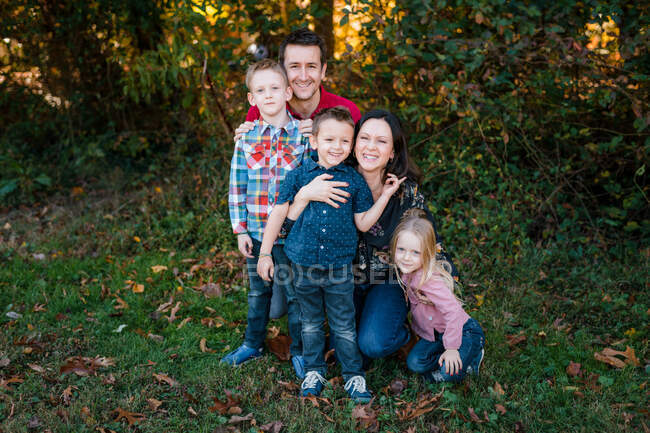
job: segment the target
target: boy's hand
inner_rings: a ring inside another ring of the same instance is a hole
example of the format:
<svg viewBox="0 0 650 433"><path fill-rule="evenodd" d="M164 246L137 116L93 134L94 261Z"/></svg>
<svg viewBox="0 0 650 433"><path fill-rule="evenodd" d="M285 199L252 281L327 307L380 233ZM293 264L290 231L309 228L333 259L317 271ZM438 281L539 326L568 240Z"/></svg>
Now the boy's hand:
<svg viewBox="0 0 650 433"><path fill-rule="evenodd" d="M270 282L272 279L274 272L274 267L272 258L268 256L263 256L258 259L257 268L257 274L264 280Z"/></svg>
<svg viewBox="0 0 650 433"><path fill-rule="evenodd" d="M400 186L406 179L406 177L399 179L393 174L389 173L385 182L382 188L382 195L385 195L386 197L390 197L398 190Z"/></svg>
<svg viewBox="0 0 650 433"><path fill-rule="evenodd" d="M242 255L243 255L247 258L253 258L252 251L253 246L251 237L247 233L243 233L237 235L238 248Z"/></svg>
<svg viewBox="0 0 650 433"><path fill-rule="evenodd" d="M302 135L306 136L310 136L312 132L313 119L305 119L300 121L299 122L299 131Z"/></svg>
<svg viewBox="0 0 650 433"><path fill-rule="evenodd" d="M243 123L242 123L235 131L234 141L236 142L240 139L243 134L248 132L252 130L254 127L255 123L251 121L247 121ZM310 130L311 132L311 128L310 126Z"/></svg>
<svg viewBox="0 0 650 433"><path fill-rule="evenodd" d="M462 361L459 354L458 350L454 349L448 349L439 357L439 364L441 367L444 361L445 365L445 373L452 375L459 374L462 368Z"/></svg>

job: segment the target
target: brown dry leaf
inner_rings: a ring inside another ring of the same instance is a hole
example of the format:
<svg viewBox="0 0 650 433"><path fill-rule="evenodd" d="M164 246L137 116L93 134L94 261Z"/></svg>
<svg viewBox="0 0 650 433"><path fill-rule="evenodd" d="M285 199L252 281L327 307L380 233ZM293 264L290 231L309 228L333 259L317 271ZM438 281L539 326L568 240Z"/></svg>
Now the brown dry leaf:
<svg viewBox="0 0 650 433"><path fill-rule="evenodd" d="M33 307L32 311L35 312L44 312L48 310L45 308L46 304L42 304L36 303Z"/></svg>
<svg viewBox="0 0 650 433"><path fill-rule="evenodd" d="M276 327L277 326L272 326L268 329L267 334L267 338L270 339L277 337L280 333L280 328Z"/></svg>
<svg viewBox="0 0 650 433"><path fill-rule="evenodd" d="M279 380L278 379L277 383L282 386L286 388L289 391L297 391L301 389L299 385L294 382L286 382Z"/></svg>
<svg viewBox="0 0 650 433"><path fill-rule="evenodd" d="M237 415L234 415L229 419L228 423L230 424L239 423L243 422L250 421L252 425L253 425L257 424L253 417L253 413L250 413L245 416L241 417Z"/></svg>
<svg viewBox="0 0 650 433"><path fill-rule="evenodd" d="M132 289L133 293L143 293L144 291L144 285L142 284L135 283L132 285Z"/></svg>
<svg viewBox="0 0 650 433"><path fill-rule="evenodd" d="M267 346L270 352L276 355L276 357L282 361L287 361L291 358L290 350L291 338L286 335L278 335L277 337L266 340Z"/></svg>
<svg viewBox="0 0 650 433"><path fill-rule="evenodd" d="M198 416L198 414L190 405L188 408L188 413L193 416L196 417Z"/></svg>
<svg viewBox="0 0 650 433"><path fill-rule="evenodd" d="M215 320L212 318L208 317L206 318L202 318L201 320L201 324L208 327L209 328L215 327Z"/></svg>
<svg viewBox="0 0 650 433"><path fill-rule="evenodd" d="M184 319L183 320L177 327L177 329L180 329L185 326L188 322L192 320L192 317L188 317Z"/></svg>
<svg viewBox="0 0 650 433"><path fill-rule="evenodd" d="M232 406L234 407L230 407L227 411L227 414L234 415L238 415L242 413L244 411L238 406Z"/></svg>
<svg viewBox="0 0 650 433"><path fill-rule="evenodd" d="M150 267L153 273L159 273L168 269L167 266L161 265L155 265Z"/></svg>
<svg viewBox="0 0 650 433"><path fill-rule="evenodd" d="M66 406L70 404L71 399L73 395L73 389L79 390L76 386L71 385L66 388L62 393L60 398Z"/></svg>
<svg viewBox="0 0 650 433"><path fill-rule="evenodd" d="M153 376L158 382L165 383L172 387L176 387L180 384L175 380L167 375L163 373L153 373Z"/></svg>
<svg viewBox="0 0 650 433"><path fill-rule="evenodd" d="M513 346L523 342L527 339L526 335L522 332L522 333L514 335L506 335L507 343L509 346Z"/></svg>
<svg viewBox="0 0 650 433"><path fill-rule="evenodd" d="M496 412L497 412L502 415L506 413L506 410L504 406L500 404L495 404L495 407L494 405Z"/></svg>
<svg viewBox="0 0 650 433"><path fill-rule="evenodd" d="M102 383L106 385L110 385L115 384L116 380L115 376L111 373L107 375L106 376L102 375Z"/></svg>
<svg viewBox="0 0 650 433"><path fill-rule="evenodd" d="M115 296L115 300L117 304L117 305L114 306L114 309L118 310L123 309L128 309L129 307L127 303L122 299L118 296Z"/></svg>
<svg viewBox="0 0 650 433"><path fill-rule="evenodd" d="M439 393L432 396L427 394L423 395L418 398L417 404L411 403L406 403L406 407L402 410L396 409L396 413L399 419L402 421L410 420L418 417L435 409L439 403L439 399L444 391L444 389Z"/></svg>
<svg viewBox="0 0 650 433"><path fill-rule="evenodd" d="M579 363L575 363L572 360L566 368L566 374L572 377L576 377L581 375L581 364Z"/></svg>
<svg viewBox="0 0 650 433"><path fill-rule="evenodd" d="M353 408L351 416L358 421L360 427L370 432L377 432L379 429L379 424L377 420L377 413L370 407L371 403L364 405L358 405Z"/></svg>
<svg viewBox="0 0 650 433"><path fill-rule="evenodd" d="M390 384L388 388L391 394L396 396L400 395L407 385L406 381L402 379L394 379Z"/></svg>
<svg viewBox="0 0 650 433"><path fill-rule="evenodd" d="M213 397L214 405L208 409L212 412L218 411L222 415L226 414L231 407L235 407L240 404L240 400L238 398L234 398L229 390L225 390L226 400L227 401L223 402L216 398Z"/></svg>
<svg viewBox="0 0 650 433"><path fill-rule="evenodd" d="M28 363L27 366L31 368L33 370L39 373L45 373L45 369L42 367L36 364L34 364Z"/></svg>
<svg viewBox="0 0 650 433"><path fill-rule="evenodd" d="M172 298L171 296L169 301L162 304L158 307L156 311L162 313L162 312L166 312L173 304L173 296Z"/></svg>
<svg viewBox="0 0 650 433"><path fill-rule="evenodd" d="M273 421L273 422L266 424L263 425L259 427L261 431L271 433L279 433L282 429L284 425L281 421Z"/></svg>
<svg viewBox="0 0 650 433"><path fill-rule="evenodd" d="M625 352L615 350L611 348L606 348L599 352L594 353L594 358L601 361L618 368L624 368L626 364L639 367L640 363L635 354L634 350L628 345ZM616 357L620 356L625 359L624 361Z"/></svg>
<svg viewBox="0 0 650 433"><path fill-rule="evenodd" d="M156 334L150 333L149 332L146 336L150 339L151 339L157 342L162 342L164 341L164 337Z"/></svg>
<svg viewBox="0 0 650 433"><path fill-rule="evenodd" d="M177 318L176 315L176 314L180 308L181 304L181 303L179 300L173 308L172 308L169 316L165 316L167 319L169 323L171 323Z"/></svg>
<svg viewBox="0 0 650 433"><path fill-rule="evenodd" d="M336 358L334 357L335 353L335 349L333 348L325 352L324 359L326 363L334 362Z"/></svg>
<svg viewBox="0 0 650 433"><path fill-rule="evenodd" d="M201 285L198 289L204 294L205 298L213 298L222 296L223 292L219 284L211 282Z"/></svg>
<svg viewBox="0 0 650 433"><path fill-rule="evenodd" d="M502 396L506 393L505 392L501 385L497 382L494 383L496 384L492 387L494 391L497 395Z"/></svg>
<svg viewBox="0 0 650 433"><path fill-rule="evenodd" d="M163 403L163 402L154 398L148 398L147 401L149 407L152 411L156 411Z"/></svg>
<svg viewBox="0 0 650 433"><path fill-rule="evenodd" d="M6 357L2 358L0 358L0 368L6 367L11 363L10 358Z"/></svg>
<svg viewBox="0 0 650 433"><path fill-rule="evenodd" d="M207 348L207 341L204 337L200 340L200 344L199 344L201 352L206 353L215 353L216 351L212 349Z"/></svg>
<svg viewBox="0 0 650 433"><path fill-rule="evenodd" d="M11 388L8 387L9 384L14 383L22 383L25 381L15 376L8 379L0 379L0 388L3 388L8 391L11 391Z"/></svg>
<svg viewBox="0 0 650 433"><path fill-rule="evenodd" d="M479 418L472 407L469 407L468 410L471 420L476 423L480 423L485 422Z"/></svg>
<svg viewBox="0 0 650 433"><path fill-rule="evenodd" d="M140 413L129 412L120 408L116 408L113 412L118 414L113 421L118 422L122 419L125 419L130 426L143 420L146 418L144 414Z"/></svg>

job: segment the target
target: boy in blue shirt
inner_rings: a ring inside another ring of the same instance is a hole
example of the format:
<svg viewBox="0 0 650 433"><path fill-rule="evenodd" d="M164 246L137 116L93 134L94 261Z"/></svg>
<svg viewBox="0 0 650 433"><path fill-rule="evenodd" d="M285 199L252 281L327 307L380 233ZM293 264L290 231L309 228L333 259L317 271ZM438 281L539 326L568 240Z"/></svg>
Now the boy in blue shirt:
<svg viewBox="0 0 650 433"><path fill-rule="evenodd" d="M244 343L238 348L224 357L221 362L236 365L261 356L269 315L272 287L256 274L257 260L266 220L278 197L280 186L287 174L301 164L306 147L306 141L299 131L299 122L287 112L286 103L292 96L292 90L288 83L286 72L277 62L267 59L251 65L247 71L246 82L249 89L248 102L259 109L262 119L255 121L253 129L242 135L236 142L230 170L229 209L233 231L237 236L239 250L247 259L249 282L247 326ZM288 325L292 343L290 349L292 356L291 360L298 377L302 379L304 375L301 338L300 311L293 289L290 264L285 254L280 240L277 244L269 246L269 252L279 264L275 281L285 293L288 301Z"/></svg>
<svg viewBox="0 0 650 433"><path fill-rule="evenodd" d="M326 310L336 352L341 365L346 391L355 402L367 402L372 398L366 387L361 355L357 345L353 291L352 263L357 247L357 229L366 232L378 220L390 198L403 181L390 174L375 204L369 188L362 176L352 167L344 163L351 151L354 133L354 123L349 111L339 106L321 111L314 119L310 146L318 152L318 163L307 157L299 168L289 173L281 187L278 203L269 217L261 247L257 270L260 276L268 281L273 273L272 246L287 215L296 220L285 242L285 252L292 263L295 293L301 308L303 349L306 376L301 386L301 396L319 395L325 383L326 364L324 360L325 337L324 326ZM322 202L311 202L305 206L297 203L289 210L289 204L304 185L323 173L331 174L334 180L348 183L349 200L336 208Z"/></svg>

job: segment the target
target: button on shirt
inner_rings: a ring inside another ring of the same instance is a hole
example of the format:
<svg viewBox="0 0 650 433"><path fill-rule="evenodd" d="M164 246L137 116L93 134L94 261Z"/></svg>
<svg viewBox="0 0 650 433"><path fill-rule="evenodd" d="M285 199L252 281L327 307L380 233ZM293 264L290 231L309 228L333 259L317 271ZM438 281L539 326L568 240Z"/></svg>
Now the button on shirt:
<svg viewBox="0 0 650 433"><path fill-rule="evenodd" d="M357 232L353 214L367 211L373 204L373 199L369 188L362 176L351 166L342 163L327 170L309 158L305 158L302 164L299 168L288 173L281 187L277 204L291 202L302 187L321 174L328 173L334 177L329 180L346 182L350 185L344 189L351 194L346 203L340 203L340 208L335 208L325 203L313 201L309 203L294 224L285 242L285 252L291 261L303 266L311 266L318 265L339 267L351 263L356 253L357 245Z"/></svg>
<svg viewBox="0 0 650 433"><path fill-rule="evenodd" d="M284 127L278 128L262 120L256 120L252 130L242 135L236 143L231 165L229 195L229 210L233 232L237 234L248 232L255 239L261 241L268 216L276 202L280 187L287 173L301 165L306 148L307 139L298 132L298 121L289 114L290 120Z"/></svg>

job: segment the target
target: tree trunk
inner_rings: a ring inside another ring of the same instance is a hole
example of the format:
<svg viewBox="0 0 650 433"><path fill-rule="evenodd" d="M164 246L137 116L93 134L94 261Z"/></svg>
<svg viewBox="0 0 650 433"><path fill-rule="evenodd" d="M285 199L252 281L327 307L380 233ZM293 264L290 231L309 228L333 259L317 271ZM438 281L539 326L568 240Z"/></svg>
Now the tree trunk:
<svg viewBox="0 0 650 433"><path fill-rule="evenodd" d="M318 17L315 18L315 32L323 37L327 46L328 58L333 57L334 47L333 11L334 5L334 0L320 0L312 2L314 14Z"/></svg>

